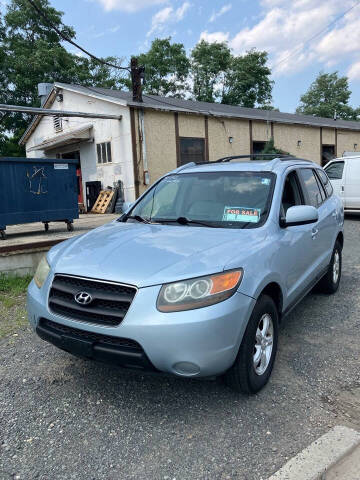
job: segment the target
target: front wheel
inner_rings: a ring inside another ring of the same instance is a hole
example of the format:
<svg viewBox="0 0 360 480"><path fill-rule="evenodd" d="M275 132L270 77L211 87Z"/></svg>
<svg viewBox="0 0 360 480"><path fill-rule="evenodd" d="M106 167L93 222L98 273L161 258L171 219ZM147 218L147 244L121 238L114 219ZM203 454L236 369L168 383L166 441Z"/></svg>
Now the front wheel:
<svg viewBox="0 0 360 480"><path fill-rule="evenodd" d="M258 300L254 308L242 340L237 357L234 364L225 375L225 382L234 390L249 394L258 392L265 386L269 379L273 366L276 354L278 341L278 312L274 301L268 295L261 295Z"/></svg>
<svg viewBox="0 0 360 480"><path fill-rule="evenodd" d="M341 277L342 265L342 249L340 243L336 241L329 266L327 272L324 276L319 282L317 286L319 291L323 293L334 294L338 289Z"/></svg>

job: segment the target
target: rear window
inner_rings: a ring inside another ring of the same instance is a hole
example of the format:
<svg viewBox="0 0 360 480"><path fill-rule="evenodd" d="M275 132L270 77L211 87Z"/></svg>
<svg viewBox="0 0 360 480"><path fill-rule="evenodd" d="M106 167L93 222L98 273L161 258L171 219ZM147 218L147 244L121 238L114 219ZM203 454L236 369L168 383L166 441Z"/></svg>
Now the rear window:
<svg viewBox="0 0 360 480"><path fill-rule="evenodd" d="M342 161L338 161L340 162L334 162L325 168L325 171L330 180L335 180L342 179L344 167L344 162Z"/></svg>

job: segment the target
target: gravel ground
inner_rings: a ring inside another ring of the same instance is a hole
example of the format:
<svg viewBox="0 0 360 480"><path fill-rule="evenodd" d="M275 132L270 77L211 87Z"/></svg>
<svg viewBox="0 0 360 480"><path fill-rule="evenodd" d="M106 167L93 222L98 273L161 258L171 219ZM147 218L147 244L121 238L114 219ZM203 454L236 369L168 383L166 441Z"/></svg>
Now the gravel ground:
<svg viewBox="0 0 360 480"><path fill-rule="evenodd" d="M172 480L203 479L225 479L258 480L266 478L312 441L337 423L360 429L360 382L359 355L360 333L360 218L349 218L346 222L346 238L341 286L337 294L331 297L311 294L294 311L281 329L279 353L270 383L263 391L250 398L234 393L218 382L187 380L125 373L114 368L74 358L39 339L26 328L0 342L0 479L7 479L97 479L164 479Z"/></svg>

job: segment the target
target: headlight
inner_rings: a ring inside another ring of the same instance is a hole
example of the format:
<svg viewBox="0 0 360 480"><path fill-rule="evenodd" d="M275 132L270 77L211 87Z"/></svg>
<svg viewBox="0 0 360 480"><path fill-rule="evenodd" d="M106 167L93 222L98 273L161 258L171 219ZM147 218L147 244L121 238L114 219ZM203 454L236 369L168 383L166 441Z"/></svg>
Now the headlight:
<svg viewBox="0 0 360 480"><path fill-rule="evenodd" d="M218 274L191 279L163 285L158 296L157 305L158 310L162 312L169 312L189 310L208 306L222 301L233 295L237 289L241 281L244 271L240 269Z"/></svg>
<svg viewBox="0 0 360 480"><path fill-rule="evenodd" d="M43 256L39 263L34 276L34 280L39 289L40 288L41 288L45 281L49 273L50 269L50 267L47 261L46 256Z"/></svg>

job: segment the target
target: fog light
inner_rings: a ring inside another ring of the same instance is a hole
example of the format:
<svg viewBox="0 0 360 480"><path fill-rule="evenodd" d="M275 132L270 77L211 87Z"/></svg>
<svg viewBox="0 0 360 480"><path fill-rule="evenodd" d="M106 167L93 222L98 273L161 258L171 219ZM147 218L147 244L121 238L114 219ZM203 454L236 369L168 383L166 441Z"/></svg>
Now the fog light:
<svg viewBox="0 0 360 480"><path fill-rule="evenodd" d="M177 374L185 376L192 376L197 375L200 371L200 367L197 365L193 363L189 362L179 362L172 366L174 370Z"/></svg>

